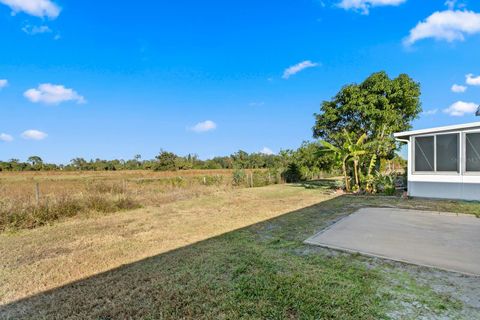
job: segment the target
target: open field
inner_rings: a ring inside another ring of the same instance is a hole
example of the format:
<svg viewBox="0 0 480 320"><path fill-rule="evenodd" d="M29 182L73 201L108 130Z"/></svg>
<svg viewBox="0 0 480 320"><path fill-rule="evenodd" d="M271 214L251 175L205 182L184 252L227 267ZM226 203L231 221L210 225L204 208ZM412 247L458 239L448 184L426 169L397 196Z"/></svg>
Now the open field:
<svg viewBox="0 0 480 320"><path fill-rule="evenodd" d="M61 172L57 171L47 172L0 172L0 232L4 231L38 227L69 217L111 213L123 210L129 210L147 206L156 206L184 199L192 198L220 190L226 190L235 187L244 187L248 184L258 186L277 183L281 182L279 177L271 175L267 171L255 170L245 171L242 179L233 180L233 170L193 170L170 172L156 172L137 170L139 171L87 172Z"/></svg>
<svg viewBox="0 0 480 320"><path fill-rule="evenodd" d="M200 319L322 318L326 319L429 318L480 318L480 284L478 279L436 270L341 253L304 244L303 240L332 223L363 206L384 206L480 214L480 204L452 201L406 200L392 197L356 196L336 196L327 187L292 185L273 185L260 188L213 187L207 192L163 202L150 202L137 209L104 214L91 214L62 219L51 225L0 234L0 302L0 318L53 319L122 319L126 318L157 319L183 318Z"/></svg>

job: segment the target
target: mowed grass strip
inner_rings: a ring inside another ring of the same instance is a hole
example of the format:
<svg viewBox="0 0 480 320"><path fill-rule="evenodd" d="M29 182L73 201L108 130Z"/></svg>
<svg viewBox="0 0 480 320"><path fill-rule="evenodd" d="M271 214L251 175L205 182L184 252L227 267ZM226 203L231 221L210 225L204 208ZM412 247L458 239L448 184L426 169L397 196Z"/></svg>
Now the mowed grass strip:
<svg viewBox="0 0 480 320"><path fill-rule="evenodd" d="M146 208L92 219L74 220L48 227L23 231L17 234L0 236L0 254L5 258L0 273L6 281L0 284L4 306L0 308L0 318L51 319L322 319L385 319L394 305L397 309L406 296L426 316L443 316L462 308L459 302L425 287L420 290L414 278L404 282L401 292L394 290L390 277L396 275L395 270L381 268L383 261L372 267L363 262L368 258L346 254L332 255L321 249L303 244L303 240L320 229L360 207L382 205L411 208L420 206L441 211L455 211L459 208L475 211L480 208L477 203L459 207L457 202L407 200L373 197L333 197L325 191L287 185L279 185L260 188L233 190L166 205L159 208Z"/></svg>

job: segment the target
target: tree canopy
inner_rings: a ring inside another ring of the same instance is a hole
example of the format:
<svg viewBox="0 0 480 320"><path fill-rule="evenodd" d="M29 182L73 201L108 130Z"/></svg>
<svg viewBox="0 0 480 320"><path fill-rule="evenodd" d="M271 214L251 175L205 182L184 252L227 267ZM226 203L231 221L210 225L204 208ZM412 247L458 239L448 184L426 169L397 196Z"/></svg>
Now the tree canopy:
<svg viewBox="0 0 480 320"><path fill-rule="evenodd" d="M313 130L313 136L337 146L343 145L345 141L344 131L355 134L357 139L365 133L372 152L380 158L393 158L397 147L393 136L394 132L404 131L411 128L411 121L418 117L421 111L420 94L420 84L416 82L406 74L402 74L391 80L385 71L381 71L371 75L360 84L352 84L344 86L330 101L323 101L321 105L321 113L315 114L316 120Z"/></svg>

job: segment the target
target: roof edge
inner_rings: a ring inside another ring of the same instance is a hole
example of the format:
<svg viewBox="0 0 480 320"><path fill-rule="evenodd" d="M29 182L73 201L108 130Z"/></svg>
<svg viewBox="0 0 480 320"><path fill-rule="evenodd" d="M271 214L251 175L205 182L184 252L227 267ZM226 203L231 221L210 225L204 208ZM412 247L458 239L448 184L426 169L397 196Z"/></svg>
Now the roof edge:
<svg viewBox="0 0 480 320"><path fill-rule="evenodd" d="M424 129L408 131L394 133L394 137L396 138L403 137L410 137L408 136L423 134L440 132L449 131L451 131L463 129L468 129L478 127L480 127L480 122L474 122L470 123L456 125L453 125L438 127Z"/></svg>

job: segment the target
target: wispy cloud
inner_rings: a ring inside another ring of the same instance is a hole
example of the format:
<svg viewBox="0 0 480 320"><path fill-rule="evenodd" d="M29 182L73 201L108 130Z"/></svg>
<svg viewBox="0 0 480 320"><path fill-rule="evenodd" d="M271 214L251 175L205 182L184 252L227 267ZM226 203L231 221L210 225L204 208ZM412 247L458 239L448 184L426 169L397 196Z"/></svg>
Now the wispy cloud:
<svg viewBox="0 0 480 320"><path fill-rule="evenodd" d="M426 116L433 115L434 115L438 113L438 109L433 109L429 110L426 110L421 113L424 115L428 115Z"/></svg>
<svg viewBox="0 0 480 320"><path fill-rule="evenodd" d="M466 92L467 88L466 86L455 84L453 84L451 88L451 91L455 93L462 93Z"/></svg>
<svg viewBox="0 0 480 320"><path fill-rule="evenodd" d="M462 1L454 0L448 0L444 3L448 8L450 10L454 10L456 8L463 8L467 5Z"/></svg>
<svg viewBox="0 0 480 320"><path fill-rule="evenodd" d="M249 106L255 107L259 107L265 105L265 102L260 101L258 102L251 102L250 101Z"/></svg>
<svg viewBox="0 0 480 320"><path fill-rule="evenodd" d="M348 10L354 10L361 13L366 15L369 14L370 8L374 7L385 6L397 6L407 1L405 0L343 0L337 5L341 8Z"/></svg>
<svg viewBox="0 0 480 320"><path fill-rule="evenodd" d="M199 133L201 133L214 130L217 128L217 124L214 122L210 120L206 120L197 124L190 128L190 130Z"/></svg>
<svg viewBox="0 0 480 320"><path fill-rule="evenodd" d="M306 60L299 63L289 67L285 69L282 77L284 79L289 79L291 76L296 74L308 68L312 68L317 66L320 65L309 60Z"/></svg>
<svg viewBox="0 0 480 320"><path fill-rule="evenodd" d="M267 147L263 147L260 151L261 154L269 155L273 155L274 153L271 149Z"/></svg>
<svg viewBox="0 0 480 320"><path fill-rule="evenodd" d="M10 142L14 140L12 136L8 134L4 133L0 133L0 141L6 142Z"/></svg>
<svg viewBox="0 0 480 320"><path fill-rule="evenodd" d="M457 101L447 108L443 110L443 112L451 116L463 116L466 114L473 114L477 111L478 107L478 104L470 102Z"/></svg>
<svg viewBox="0 0 480 320"><path fill-rule="evenodd" d="M41 140L45 139L48 135L47 133L37 130L33 129L29 129L31 130L27 130L22 133L21 136L23 139L32 140Z"/></svg>
<svg viewBox="0 0 480 320"><path fill-rule="evenodd" d="M38 17L43 18L47 17L53 19L57 18L60 14L61 8L50 0L0 0L0 3L9 6L13 13L23 12L30 15Z"/></svg>
<svg viewBox="0 0 480 320"><path fill-rule="evenodd" d="M419 23L411 30L409 36L404 41L404 45L409 46L420 40L430 38L438 40L443 40L449 42L457 41L462 41L465 39L465 35L480 33L480 14L472 11L463 10L447 10L440 12L436 12L431 15L425 20Z"/></svg>
<svg viewBox="0 0 480 320"><path fill-rule="evenodd" d="M480 86L480 76L475 76L472 74L467 74L466 77L466 82L468 85L475 86Z"/></svg>
<svg viewBox="0 0 480 320"><path fill-rule="evenodd" d="M22 31L29 35L34 35L46 33L51 33L52 31L49 27L45 25L39 26L29 25L25 25L22 29Z"/></svg>
<svg viewBox="0 0 480 320"><path fill-rule="evenodd" d="M29 100L34 103L42 103L54 105L57 105L63 102L70 101L74 101L79 104L87 102L86 101L83 96L79 95L74 89L67 88L62 85L55 85L49 83L41 84L36 88L32 88L24 92L24 96Z"/></svg>
<svg viewBox="0 0 480 320"><path fill-rule="evenodd" d="M8 84L8 80L6 79L0 79L0 89L1 89L7 86Z"/></svg>

